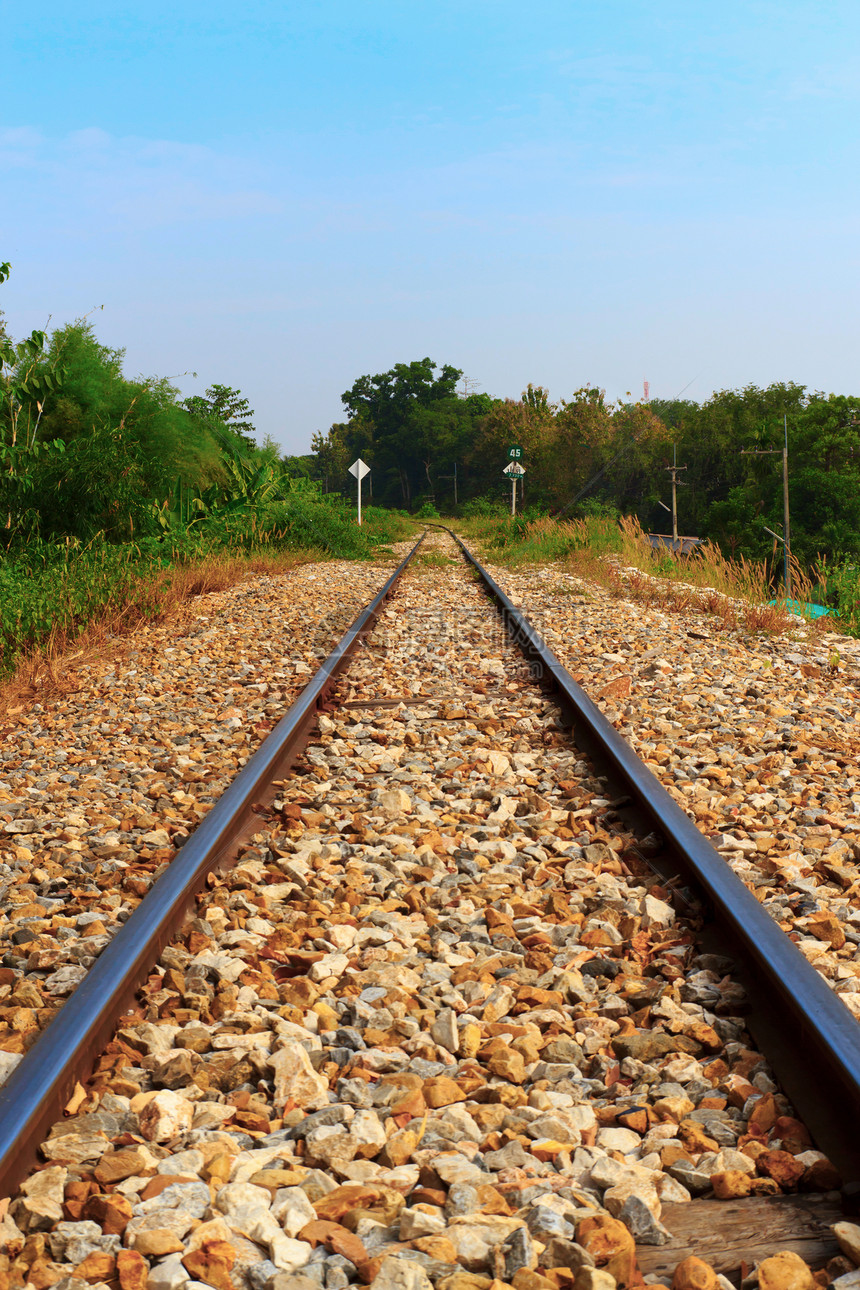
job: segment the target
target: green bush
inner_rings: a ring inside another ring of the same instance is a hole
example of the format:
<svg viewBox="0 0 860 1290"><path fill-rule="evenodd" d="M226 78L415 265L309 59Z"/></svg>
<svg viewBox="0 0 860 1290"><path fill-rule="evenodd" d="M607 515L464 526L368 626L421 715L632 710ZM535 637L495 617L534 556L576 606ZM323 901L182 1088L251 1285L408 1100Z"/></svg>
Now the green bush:
<svg viewBox="0 0 860 1290"><path fill-rule="evenodd" d="M20 655L47 641L55 631L74 635L92 622L133 609L135 617L151 617L160 613L167 569L194 564L214 555L249 555L296 549L316 551L324 556L352 559L372 559L381 545L407 537L414 527L403 515L371 507L360 529L351 506L340 499L323 498L300 490L280 501L229 509L215 506L191 526L178 526L158 535L151 533L121 544L109 542L102 533L85 546L77 538L53 543L36 538L19 543L0 557L0 675L9 674Z"/></svg>
<svg viewBox="0 0 860 1290"><path fill-rule="evenodd" d="M47 640L55 632L75 633L95 619L132 604L146 617L158 613L161 576L180 554L179 549L167 547L143 549L135 544L116 546L100 542L85 548L75 544L56 544L37 541L0 561L0 675L10 672L18 655Z"/></svg>

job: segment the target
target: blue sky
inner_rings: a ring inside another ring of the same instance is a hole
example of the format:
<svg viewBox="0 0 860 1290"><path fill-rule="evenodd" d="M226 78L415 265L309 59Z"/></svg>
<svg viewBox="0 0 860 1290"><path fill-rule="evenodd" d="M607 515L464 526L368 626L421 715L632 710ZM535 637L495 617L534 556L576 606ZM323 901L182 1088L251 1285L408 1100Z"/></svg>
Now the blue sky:
<svg viewBox="0 0 860 1290"><path fill-rule="evenodd" d="M127 349L126 373L174 376L185 394L218 382L241 388L257 412L257 427L294 453L308 450L311 434L343 416L340 395L359 375L425 356L460 367L482 391L516 397L528 381L545 384L556 399L589 382L616 399L650 381L652 396L705 398L715 389L791 379L818 389L857 393L860 5L846 2L580 0L303 0L299 3L93 3L77 8L51 0L30 11L0 0L4 46L0 87L0 258L14 265L0 301L14 335L105 306L94 318L100 340Z"/></svg>

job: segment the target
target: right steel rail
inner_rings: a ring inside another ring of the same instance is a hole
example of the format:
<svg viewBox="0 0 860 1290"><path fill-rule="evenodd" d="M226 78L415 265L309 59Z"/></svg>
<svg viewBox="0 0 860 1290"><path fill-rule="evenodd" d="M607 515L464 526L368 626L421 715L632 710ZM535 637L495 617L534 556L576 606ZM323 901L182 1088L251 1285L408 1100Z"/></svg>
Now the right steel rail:
<svg viewBox="0 0 860 1290"><path fill-rule="evenodd" d="M543 679L552 685L564 707L587 735L589 747L625 787L660 836L687 880L696 888L729 942L729 952L739 959L746 986L756 1005L749 1024L785 1089L816 1140L847 1182L860 1182L860 1024L780 928L568 672L528 620L456 535L447 530L457 541L466 560L475 568L507 623L511 635Z"/></svg>

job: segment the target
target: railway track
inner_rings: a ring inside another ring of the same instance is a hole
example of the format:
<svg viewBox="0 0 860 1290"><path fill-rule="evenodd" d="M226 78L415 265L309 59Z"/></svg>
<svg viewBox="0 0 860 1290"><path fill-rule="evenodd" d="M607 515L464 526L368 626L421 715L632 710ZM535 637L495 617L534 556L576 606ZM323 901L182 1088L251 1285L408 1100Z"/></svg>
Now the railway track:
<svg viewBox="0 0 860 1290"><path fill-rule="evenodd" d="M610 1290L595 1264L625 1287L642 1271L669 1279L697 1236L717 1272L778 1249L795 1249L846 1274L828 1225L840 1215L836 1186L860 1179L860 1034L854 1019L578 688L500 589L448 535L436 534L405 560L109 945L0 1092L0 1191L13 1199L3 1223L9 1284L51 1285L63 1277L164 1290L199 1280L223 1290L268 1290L285 1273L333 1290L355 1283L468 1290L448 1277L493 1277L520 1290L561 1290L578 1273L591 1290Z"/></svg>

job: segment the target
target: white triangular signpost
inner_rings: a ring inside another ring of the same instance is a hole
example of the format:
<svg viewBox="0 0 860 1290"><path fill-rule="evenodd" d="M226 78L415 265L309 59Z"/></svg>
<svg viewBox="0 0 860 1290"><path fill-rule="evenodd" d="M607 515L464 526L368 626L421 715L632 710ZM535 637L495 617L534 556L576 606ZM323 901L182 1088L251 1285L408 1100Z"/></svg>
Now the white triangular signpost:
<svg viewBox="0 0 860 1290"><path fill-rule="evenodd" d="M364 477L370 473L370 467L359 457L348 469L351 474L358 480L358 525L361 526L362 522L362 481Z"/></svg>
<svg viewBox="0 0 860 1290"><path fill-rule="evenodd" d="M511 461L509 465L505 467L503 473L511 478L512 488L512 495L511 513L514 517L516 513L516 489L517 479L522 477L526 473L525 468L516 461Z"/></svg>

